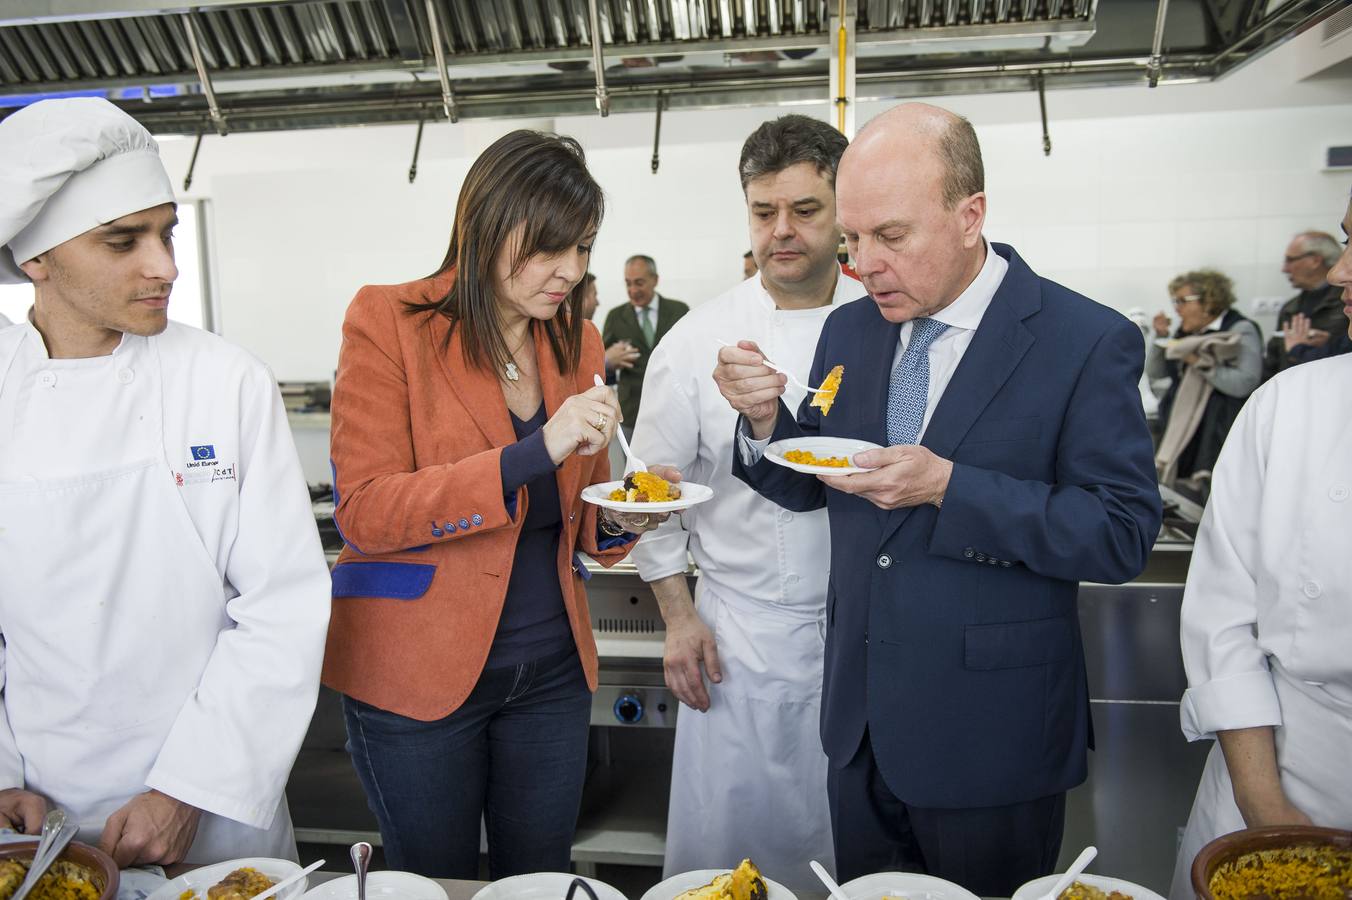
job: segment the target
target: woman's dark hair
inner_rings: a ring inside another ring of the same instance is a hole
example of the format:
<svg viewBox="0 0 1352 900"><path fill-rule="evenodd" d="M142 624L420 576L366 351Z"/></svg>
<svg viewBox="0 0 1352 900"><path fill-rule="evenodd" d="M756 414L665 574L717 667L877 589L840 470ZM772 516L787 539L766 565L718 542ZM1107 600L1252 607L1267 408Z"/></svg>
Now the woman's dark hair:
<svg viewBox="0 0 1352 900"><path fill-rule="evenodd" d="M518 226L524 226L511 265L515 274L536 254L557 254L576 246L599 226L605 209L602 190L587 170L583 149L574 138L527 130L516 130L492 143L473 163L460 190L449 247L436 276L454 269L454 282L445 297L426 303L406 303L409 313L436 312L450 318L452 335L458 327L467 364L497 371L512 359L501 329L496 298L495 264ZM553 319L530 326L544 328L561 373L575 373L580 361L583 316L579 313L585 281L579 281Z"/></svg>

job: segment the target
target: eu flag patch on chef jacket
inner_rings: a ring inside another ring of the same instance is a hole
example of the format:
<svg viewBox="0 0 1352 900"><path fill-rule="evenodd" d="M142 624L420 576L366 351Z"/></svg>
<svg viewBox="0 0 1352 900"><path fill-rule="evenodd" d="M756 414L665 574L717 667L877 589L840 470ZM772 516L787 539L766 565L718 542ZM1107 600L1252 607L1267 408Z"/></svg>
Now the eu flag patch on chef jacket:
<svg viewBox="0 0 1352 900"><path fill-rule="evenodd" d="M190 451L191 457L195 460L214 460L216 457L214 445L202 445L200 446L194 446L190 447Z"/></svg>

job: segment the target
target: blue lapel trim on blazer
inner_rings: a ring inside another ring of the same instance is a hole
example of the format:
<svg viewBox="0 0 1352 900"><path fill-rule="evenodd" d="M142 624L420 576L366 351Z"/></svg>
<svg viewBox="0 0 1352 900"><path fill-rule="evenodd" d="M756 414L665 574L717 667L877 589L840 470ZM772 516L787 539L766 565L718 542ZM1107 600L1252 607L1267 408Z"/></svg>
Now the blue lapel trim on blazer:
<svg viewBox="0 0 1352 900"><path fill-rule="evenodd" d="M1009 245L991 243L992 248L1009 262L1009 268L936 408L921 443L940 457L950 459L966 434L1016 368L1034 342L1034 338L1022 321L1042 309L1040 280ZM886 543L905 521L915 507L895 509L889 513L880 544Z"/></svg>

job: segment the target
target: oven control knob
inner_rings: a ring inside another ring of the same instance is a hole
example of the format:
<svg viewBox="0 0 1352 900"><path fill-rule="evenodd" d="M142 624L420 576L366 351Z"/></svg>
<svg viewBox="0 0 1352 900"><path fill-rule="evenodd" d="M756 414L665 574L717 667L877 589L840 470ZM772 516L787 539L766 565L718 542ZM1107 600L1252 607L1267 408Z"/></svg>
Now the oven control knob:
<svg viewBox="0 0 1352 900"><path fill-rule="evenodd" d="M641 699L636 694L623 694L614 702L613 711L618 721L624 724L636 724L641 721L644 715L644 707Z"/></svg>

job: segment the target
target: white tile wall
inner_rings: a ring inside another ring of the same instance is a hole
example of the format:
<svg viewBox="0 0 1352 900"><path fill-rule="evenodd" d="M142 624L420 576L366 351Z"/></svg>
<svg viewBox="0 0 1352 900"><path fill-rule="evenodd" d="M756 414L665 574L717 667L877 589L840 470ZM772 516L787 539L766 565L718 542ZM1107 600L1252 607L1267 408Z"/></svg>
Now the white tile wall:
<svg viewBox="0 0 1352 900"><path fill-rule="evenodd" d="M1236 110L1234 82L1146 92L1146 88L1052 93L1053 156L1044 158L1035 102L1012 109L1009 97L956 97L943 103L972 115L986 156L990 209L987 237L1014 244L1032 267L1116 309L1163 309L1167 280L1188 268L1218 266L1234 278L1241 301L1291 293L1279 270L1284 247L1294 232L1313 227L1336 230L1352 187L1352 174L1323 173L1317 160L1325 142L1352 139L1352 92L1336 104ZM414 279L434 269L444 253L458 185L474 156L516 122L428 125L416 184L406 181L414 129L404 126L209 138L203 148L194 187L213 200L213 248L226 336L252 349L286 380L332 377L344 308L360 284ZM622 264L631 253L646 252L658 259L663 292L697 305L741 280L741 255L748 247L746 217L735 167L743 138L760 122L785 112L776 108L667 113L658 175L650 173L652 116L638 115L528 123L577 135L607 196L607 215L593 259L604 313L624 300ZM163 150L176 179L186 168L191 141L170 141ZM872 102L860 108L862 122L884 108ZM826 116L825 105L794 110Z"/></svg>

